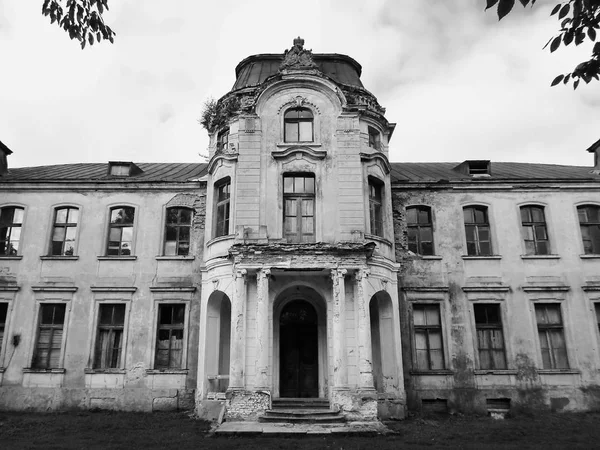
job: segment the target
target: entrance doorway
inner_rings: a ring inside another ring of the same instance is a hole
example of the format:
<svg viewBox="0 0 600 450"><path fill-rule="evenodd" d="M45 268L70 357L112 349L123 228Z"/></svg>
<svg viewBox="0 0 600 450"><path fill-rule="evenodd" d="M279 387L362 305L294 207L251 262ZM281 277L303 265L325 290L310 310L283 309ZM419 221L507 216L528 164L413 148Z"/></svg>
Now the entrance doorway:
<svg viewBox="0 0 600 450"><path fill-rule="evenodd" d="M309 302L302 300L294 300L286 305L282 309L279 322L280 328L280 397L297 398L318 397L319 392L318 323L318 318L316 310Z"/></svg>

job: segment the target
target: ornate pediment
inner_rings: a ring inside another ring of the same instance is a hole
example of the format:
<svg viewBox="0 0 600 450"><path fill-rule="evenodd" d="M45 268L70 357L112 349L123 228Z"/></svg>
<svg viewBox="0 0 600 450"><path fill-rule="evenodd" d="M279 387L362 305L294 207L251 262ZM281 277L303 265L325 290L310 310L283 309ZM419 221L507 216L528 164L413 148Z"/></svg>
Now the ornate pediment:
<svg viewBox="0 0 600 450"><path fill-rule="evenodd" d="M291 49L284 52L284 58L278 69L282 71L290 69L295 70L302 70L319 69L313 59L312 51L304 49L304 40L299 37L294 40L294 44Z"/></svg>

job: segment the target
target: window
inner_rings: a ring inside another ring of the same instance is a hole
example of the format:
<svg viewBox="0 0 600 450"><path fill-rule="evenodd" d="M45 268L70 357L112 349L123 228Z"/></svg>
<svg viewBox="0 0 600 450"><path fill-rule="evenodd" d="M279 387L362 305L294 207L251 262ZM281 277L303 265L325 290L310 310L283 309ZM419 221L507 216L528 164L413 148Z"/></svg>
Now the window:
<svg viewBox="0 0 600 450"><path fill-rule="evenodd" d="M110 210L110 220L109 235L107 249L107 255L112 256L128 256L132 254L133 234L133 226L134 222L135 208L131 207L117 207Z"/></svg>
<svg viewBox="0 0 600 450"><path fill-rule="evenodd" d="M525 249L527 255L546 255L550 252L544 212L544 208L540 206L524 206L520 208L522 225L524 234Z"/></svg>
<svg viewBox="0 0 600 450"><path fill-rule="evenodd" d="M0 209L0 256L14 256L18 254L21 232L24 213L24 209L19 207L5 207Z"/></svg>
<svg viewBox="0 0 600 450"><path fill-rule="evenodd" d="M177 255L180 256L188 256L190 248L190 232L193 213L191 209L187 208L174 208L167 208L167 213L164 250L164 255L169 256Z"/></svg>
<svg viewBox="0 0 600 450"><path fill-rule="evenodd" d="M228 151L229 143L229 129L226 129L218 134L217 141L217 146L216 151L219 152L226 152Z"/></svg>
<svg viewBox="0 0 600 450"><path fill-rule="evenodd" d="M312 112L306 108L294 108L286 111L284 118L284 142L312 142L314 138L313 131L313 122L314 120Z"/></svg>
<svg viewBox="0 0 600 450"><path fill-rule="evenodd" d="M371 234L382 237L384 236L383 227L383 183L377 179L369 177L369 204L370 226Z"/></svg>
<svg viewBox="0 0 600 450"><path fill-rule="evenodd" d="M476 304L474 307L474 312L477 336L477 341L479 356L479 369L507 369L506 361L500 305L496 304Z"/></svg>
<svg viewBox="0 0 600 450"><path fill-rule="evenodd" d="M155 359L155 369L178 369L182 368L184 327L185 309L185 305L181 304L159 304L157 340Z"/></svg>
<svg viewBox="0 0 600 450"><path fill-rule="evenodd" d="M434 255L433 244L433 232L431 212L431 208L424 206L415 206L406 208L406 213L408 232L408 249L416 254L423 255Z"/></svg>
<svg viewBox="0 0 600 450"><path fill-rule="evenodd" d="M471 256L487 256L492 254L490 231L490 227L488 219L487 207L483 206L473 206L463 208L465 227L467 246L467 254Z"/></svg>
<svg viewBox="0 0 600 450"><path fill-rule="evenodd" d="M129 176L131 171L131 166L128 164L116 164L114 163L110 165L110 175L115 176Z"/></svg>
<svg viewBox="0 0 600 450"><path fill-rule="evenodd" d="M600 206L592 205L585 205L577 208L584 250L584 254L600 254Z"/></svg>
<svg viewBox="0 0 600 450"><path fill-rule="evenodd" d="M569 368L568 364L565 339L560 308L560 304L549 304L539 303L535 305L535 310L543 364L543 369L558 369Z"/></svg>
<svg viewBox="0 0 600 450"><path fill-rule="evenodd" d="M123 341L123 336L125 313L125 305L121 304L102 304L99 308L98 328L94 356L94 368L99 369L118 368L120 364Z"/></svg>
<svg viewBox="0 0 600 450"><path fill-rule="evenodd" d="M600 303L595 303L594 306L595 306L596 320L599 332L600 332ZM1 346L1 341L0 344Z"/></svg>
<svg viewBox="0 0 600 450"><path fill-rule="evenodd" d="M314 225L315 181L313 174L296 174L294 175L284 175L284 232L285 236L289 242L314 242L315 238Z"/></svg>
<svg viewBox="0 0 600 450"><path fill-rule="evenodd" d="M442 330L439 305L435 304L415 304L413 307L413 318L415 345L416 370L435 370L444 369L444 356L443 347Z"/></svg>
<svg viewBox="0 0 600 450"><path fill-rule="evenodd" d="M216 203L216 224L215 237L225 236L229 234L230 210L230 191L231 183L229 177L215 185Z"/></svg>
<svg viewBox="0 0 600 450"><path fill-rule="evenodd" d="M73 256L75 253L75 244L79 212L78 208L68 207L55 209L54 221L51 246L51 255L58 256Z"/></svg>
<svg viewBox="0 0 600 450"><path fill-rule="evenodd" d="M2 302L4 303L0 303L0 351L1 351L4 338L7 319L8 307L8 303Z"/></svg>
<svg viewBox="0 0 600 450"><path fill-rule="evenodd" d="M40 306L40 321L38 335L33 360L32 367L36 369L46 369L59 368L61 352L65 312L66 308L65 304L57 304L45 303Z"/></svg>
<svg viewBox="0 0 600 450"><path fill-rule="evenodd" d="M372 127L368 127L368 139L369 139L368 143L369 147L379 150L381 149L381 139L380 134L378 130Z"/></svg>

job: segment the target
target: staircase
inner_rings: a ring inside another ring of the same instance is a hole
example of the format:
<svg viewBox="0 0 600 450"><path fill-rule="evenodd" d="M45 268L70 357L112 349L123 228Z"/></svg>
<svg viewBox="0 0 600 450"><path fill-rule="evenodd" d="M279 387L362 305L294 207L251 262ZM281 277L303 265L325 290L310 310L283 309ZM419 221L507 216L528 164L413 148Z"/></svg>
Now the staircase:
<svg viewBox="0 0 600 450"><path fill-rule="evenodd" d="M296 423L304 423L323 424L340 423L345 422L345 418L337 411L332 411L329 406L329 400L321 398L281 398L272 400L272 409L266 411L263 415L259 417L259 422Z"/></svg>

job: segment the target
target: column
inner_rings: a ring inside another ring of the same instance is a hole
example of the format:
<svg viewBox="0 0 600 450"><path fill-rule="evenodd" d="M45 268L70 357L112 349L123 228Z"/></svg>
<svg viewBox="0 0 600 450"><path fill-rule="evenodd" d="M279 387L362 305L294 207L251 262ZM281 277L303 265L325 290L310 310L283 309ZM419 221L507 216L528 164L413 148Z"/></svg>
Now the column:
<svg viewBox="0 0 600 450"><path fill-rule="evenodd" d="M247 271L243 269L235 271L235 285L234 298L232 299L231 314L231 338L230 361L230 371L229 390L241 390L245 389L244 377L245 361L245 342L246 338L245 323L245 314L247 290L246 289L246 279Z"/></svg>
<svg viewBox="0 0 600 450"><path fill-rule="evenodd" d="M256 375L255 385L257 389L264 390L269 390L269 385L268 381L269 359L269 279L271 272L268 268L257 271L257 308L256 312L257 342Z"/></svg>
<svg viewBox="0 0 600 450"><path fill-rule="evenodd" d="M365 297L365 286L369 273L369 269L359 269L355 274L355 281L356 303L358 311L357 337L358 341L358 357L359 375L358 386L360 391L374 391L374 385L372 361L372 350L369 299Z"/></svg>
<svg viewBox="0 0 600 450"><path fill-rule="evenodd" d="M333 312L332 323L333 345L333 360L334 366L333 389L342 390L348 388L347 354L345 333L346 329L345 286L344 278L347 273L347 269L331 269L331 276L333 283Z"/></svg>

